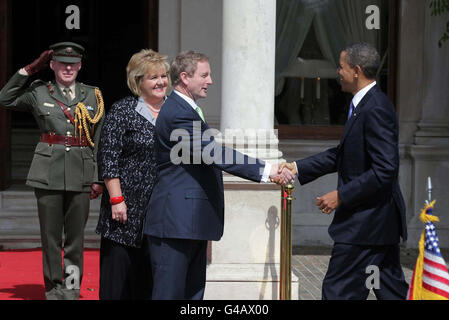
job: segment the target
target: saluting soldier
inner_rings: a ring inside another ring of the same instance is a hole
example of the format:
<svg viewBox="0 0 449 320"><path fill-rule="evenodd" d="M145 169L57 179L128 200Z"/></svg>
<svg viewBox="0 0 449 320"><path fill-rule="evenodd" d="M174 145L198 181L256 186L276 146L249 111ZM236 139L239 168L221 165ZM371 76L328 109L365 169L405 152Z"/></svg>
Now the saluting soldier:
<svg viewBox="0 0 449 320"><path fill-rule="evenodd" d="M41 131L40 141L37 145L26 182L28 186L34 187L37 200L43 256L43 271L47 300L64 299L78 300L83 270L84 231L88 216L91 199L95 199L102 193L103 185L98 178L96 156L104 112L104 102L99 89L75 81L82 66L82 58L85 50L82 46L71 42L64 42L53 45L31 64L18 71L0 91L0 105L10 110L25 111L31 112L35 118ZM29 77L45 68L51 58L50 65L55 75L54 81L48 83L38 80L27 86ZM64 267L61 262L61 249L64 250ZM62 234L64 234L64 245L62 245Z"/></svg>

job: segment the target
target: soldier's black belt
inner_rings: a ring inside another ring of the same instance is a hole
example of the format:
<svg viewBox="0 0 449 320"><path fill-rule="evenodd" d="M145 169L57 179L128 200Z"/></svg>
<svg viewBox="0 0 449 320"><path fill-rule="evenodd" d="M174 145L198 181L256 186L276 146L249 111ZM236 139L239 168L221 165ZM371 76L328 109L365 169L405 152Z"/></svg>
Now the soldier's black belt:
<svg viewBox="0 0 449 320"><path fill-rule="evenodd" d="M67 147L84 147L88 146L88 142L85 136L81 137L82 138L76 137L59 135L51 134L42 134L41 137L40 142L47 143L50 145L57 144L61 145L65 145Z"/></svg>

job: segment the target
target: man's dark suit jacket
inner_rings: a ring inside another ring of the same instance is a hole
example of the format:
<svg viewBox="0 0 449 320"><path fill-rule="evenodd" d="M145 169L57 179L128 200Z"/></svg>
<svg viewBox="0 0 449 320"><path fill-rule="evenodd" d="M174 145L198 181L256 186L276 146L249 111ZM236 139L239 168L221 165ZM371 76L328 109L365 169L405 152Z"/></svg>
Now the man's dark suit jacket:
<svg viewBox="0 0 449 320"><path fill-rule="evenodd" d="M407 240L405 206L398 182L399 161L398 142L398 124L394 106L376 84L363 98L346 124L339 146L297 162L299 180L301 184L306 184L326 174L338 172L338 192L342 203L337 209L333 220L329 228L329 233L334 242L341 243L367 245L386 245L399 243L400 237Z"/></svg>
<svg viewBox="0 0 449 320"><path fill-rule="evenodd" d="M222 174L222 170L234 175L256 182L260 182L265 164L217 144L213 138L203 137L203 133L210 128L192 107L177 94L173 92L164 103L156 123L156 149L158 169L158 177L148 206L144 231L145 235L161 238L168 238L219 241L223 234L224 222L224 196ZM220 160L206 164L199 155L204 152ZM225 155L232 155L233 160L226 164ZM178 165L180 158L189 159ZM234 164L238 159L243 160L241 164ZM182 146L185 148L180 148L179 141L183 141Z"/></svg>

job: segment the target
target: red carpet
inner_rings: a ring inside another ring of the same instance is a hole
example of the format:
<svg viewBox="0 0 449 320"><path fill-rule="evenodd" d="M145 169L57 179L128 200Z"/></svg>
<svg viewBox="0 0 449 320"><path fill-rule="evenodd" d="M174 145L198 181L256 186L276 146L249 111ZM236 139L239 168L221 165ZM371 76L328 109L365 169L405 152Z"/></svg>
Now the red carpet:
<svg viewBox="0 0 449 320"><path fill-rule="evenodd" d="M45 290L42 271L42 253L40 249L35 250L5 251L0 252L0 300L45 300ZM83 280L81 286L81 293L80 300L98 300L99 278L99 250L86 250L84 254L84 271Z"/></svg>

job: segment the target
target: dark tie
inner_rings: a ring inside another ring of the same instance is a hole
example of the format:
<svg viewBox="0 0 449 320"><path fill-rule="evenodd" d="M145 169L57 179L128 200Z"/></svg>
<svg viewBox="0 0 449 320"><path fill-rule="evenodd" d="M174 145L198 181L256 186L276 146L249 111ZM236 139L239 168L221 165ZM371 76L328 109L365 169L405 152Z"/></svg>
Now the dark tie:
<svg viewBox="0 0 449 320"><path fill-rule="evenodd" d="M70 102L72 101L71 93L72 93L71 89L66 87L66 88L63 89L63 93L67 100Z"/></svg>
<svg viewBox="0 0 449 320"><path fill-rule="evenodd" d="M351 102L348 116L348 120L350 119L352 115L354 110L354 106L352 102Z"/></svg>

